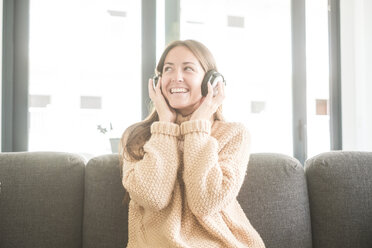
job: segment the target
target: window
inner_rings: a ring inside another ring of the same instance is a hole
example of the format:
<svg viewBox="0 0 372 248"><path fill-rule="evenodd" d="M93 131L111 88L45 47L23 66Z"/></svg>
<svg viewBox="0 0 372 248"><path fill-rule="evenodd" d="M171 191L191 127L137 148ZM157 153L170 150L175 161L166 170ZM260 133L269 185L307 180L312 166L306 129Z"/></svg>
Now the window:
<svg viewBox="0 0 372 248"><path fill-rule="evenodd" d="M342 130L342 142L345 150L372 151L372 99L371 95L372 89L372 73L371 69L372 65L372 2L367 0L340 0L340 23L341 65L342 71L341 75L342 91L342 120L344 127Z"/></svg>
<svg viewBox="0 0 372 248"><path fill-rule="evenodd" d="M51 150L73 152L92 155L110 152L109 137L119 138L127 126L141 120L141 84L140 80L141 60L141 23L140 19L141 7L141 1L131 0L125 1L113 0L109 1L69 0L64 1L36 0L30 2L30 53L29 93L31 103L29 107L29 150ZM105 127L113 126L112 132L104 134L97 130L98 125Z"/></svg>
<svg viewBox="0 0 372 248"><path fill-rule="evenodd" d="M329 100L329 61L328 38L328 2L321 0L306 1L306 67L307 76L306 80L307 84L307 149L308 157L330 150L330 129Z"/></svg>
<svg viewBox="0 0 372 248"><path fill-rule="evenodd" d="M0 87L0 109L2 109L2 87ZM3 13L3 2L4 1L0 0L0 13ZM3 33L1 33L0 36L0 42L2 48L3 46ZM0 65L2 65L3 58L2 53L2 49L0 52ZM0 24L2 28L3 26L3 14L1 14ZM0 128L2 131L2 115L0 115ZM0 140L2 140L2 132L0 132ZM0 76L2 79L2 70L0 70ZM0 142L0 149L2 152L2 145Z"/></svg>
<svg viewBox="0 0 372 248"><path fill-rule="evenodd" d="M327 95L334 95L334 90L327 91L333 74L329 61L339 61L328 54L338 54L328 46L327 4L321 0L308 1L302 0L221 0L211 1L181 0L107 1L69 0L63 1L31 0L30 5L25 8L10 1L4 2L4 28L4 64L3 109L2 143L6 151L19 151L27 147L24 133L28 131L28 150L52 150L85 153L94 155L111 152L108 137L120 137L125 128L146 116L146 105L149 101L145 82L155 67L155 61L163 50L165 44L175 39L196 39L206 44L215 56L221 73L223 73L227 81L227 97L224 103L224 110L227 120L243 122L250 130L252 137L252 152L277 152L295 156L301 161L320 152L330 150L330 131L334 142L335 133L333 107L336 101ZM13 38L29 28L29 42L13 42ZM27 57L21 52L29 47L29 63L23 63ZM29 107L27 108L25 89L18 86L29 88ZM365 0L361 0L353 7L360 10ZM22 71L29 67L29 76ZM99 133L106 128L110 134ZM357 128L358 123L354 121L350 124ZM15 24L13 28L13 18L18 18ZM365 50L359 49L358 57ZM354 113L352 107L346 113ZM25 128L29 119L29 130ZM12 17L11 11L18 13ZM362 90L353 88L355 92Z"/></svg>

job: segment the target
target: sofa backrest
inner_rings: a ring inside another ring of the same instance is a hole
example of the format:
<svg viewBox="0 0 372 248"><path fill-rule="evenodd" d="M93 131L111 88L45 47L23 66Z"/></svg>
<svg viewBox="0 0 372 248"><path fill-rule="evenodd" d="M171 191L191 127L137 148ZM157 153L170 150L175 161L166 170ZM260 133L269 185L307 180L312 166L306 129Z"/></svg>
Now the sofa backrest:
<svg viewBox="0 0 372 248"><path fill-rule="evenodd" d="M52 152L22 152L18 153L0 153L0 248L21 247L55 248L69 247L100 248L104 247L117 248L126 246L128 232L128 210L123 201L125 193L121 180L118 154L105 155L93 158L86 165L83 158L75 154ZM278 154L252 154L249 163L246 178L239 194L238 199L249 220L261 235L267 247L287 247L316 248L351 247L366 248L372 246L372 152L328 152L307 160L305 170L297 160L289 156Z"/></svg>
<svg viewBox="0 0 372 248"><path fill-rule="evenodd" d="M72 154L51 152L23 152L19 153L0 153L0 243L0 248L12 248L16 247L23 248L67 248L80 248L82 244L82 217L84 194L84 161L80 156Z"/></svg>
<svg viewBox="0 0 372 248"><path fill-rule="evenodd" d="M83 248L121 248L126 247L128 236L128 212L127 205L123 203L125 191L122 185L118 155L112 154L110 155L104 155L90 159L86 166L85 179L85 201L84 210L83 233Z"/></svg>
<svg viewBox="0 0 372 248"><path fill-rule="evenodd" d="M349 248L368 248L372 247L372 152L359 152L336 151L320 154L310 159L305 164L305 169L307 178L310 204L313 239L313 248L334 248L338 247Z"/></svg>
<svg viewBox="0 0 372 248"><path fill-rule="evenodd" d="M286 155L269 153L267 154L252 154L248 166L246 178L239 194L238 199L242 207L251 223L260 234L267 248L273 247L300 248L308 248L312 247L311 228L306 179L303 168L299 161Z"/></svg>

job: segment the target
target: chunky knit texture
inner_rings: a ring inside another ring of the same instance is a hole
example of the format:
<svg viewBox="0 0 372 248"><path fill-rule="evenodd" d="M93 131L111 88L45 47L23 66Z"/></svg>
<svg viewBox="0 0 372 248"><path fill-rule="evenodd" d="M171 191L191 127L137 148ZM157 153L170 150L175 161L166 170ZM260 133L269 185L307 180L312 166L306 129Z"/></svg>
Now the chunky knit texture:
<svg viewBox="0 0 372 248"><path fill-rule="evenodd" d="M154 122L151 127L151 137L144 146L145 155L141 161L132 161L124 160L123 167L123 184L130 196L129 211L129 235L128 248L151 247L155 248L172 247L208 248L221 247L244 247L261 248L265 247L262 239L249 222L236 198L244 179L249 158L249 148L250 140L248 132L242 124L217 121L212 122L203 120L192 120L178 115L176 123L160 122Z"/></svg>

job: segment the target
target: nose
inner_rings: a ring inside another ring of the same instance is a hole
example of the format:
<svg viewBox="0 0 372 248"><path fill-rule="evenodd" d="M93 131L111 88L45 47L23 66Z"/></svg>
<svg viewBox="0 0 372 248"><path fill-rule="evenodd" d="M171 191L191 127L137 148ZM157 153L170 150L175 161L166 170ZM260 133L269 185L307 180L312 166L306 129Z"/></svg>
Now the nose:
<svg viewBox="0 0 372 248"><path fill-rule="evenodd" d="M181 68L177 70L176 77L176 81L179 82L183 82L183 73L182 68Z"/></svg>

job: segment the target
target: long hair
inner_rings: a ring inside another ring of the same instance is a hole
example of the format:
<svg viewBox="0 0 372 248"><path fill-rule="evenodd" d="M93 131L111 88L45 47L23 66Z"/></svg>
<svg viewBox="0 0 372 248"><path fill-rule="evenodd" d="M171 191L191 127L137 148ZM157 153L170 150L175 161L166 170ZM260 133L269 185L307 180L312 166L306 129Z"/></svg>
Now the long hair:
<svg viewBox="0 0 372 248"><path fill-rule="evenodd" d="M152 123L159 120L159 117L153 105L150 114L142 121L134 124L127 128L123 134L121 140L119 149L120 167L122 168L124 159L130 161L137 161L143 159L144 153L143 146L151 138L151 127ZM156 76L162 74L166 57L170 50L179 46L184 46L190 50L198 60L205 72L213 69L217 71L215 60L212 54L206 46L199 42L194 40L178 40L169 44L165 49L158 62L155 72ZM222 113L222 106L220 106L216 112L215 119L220 120L224 120ZM125 202L129 200L129 196L127 193Z"/></svg>

